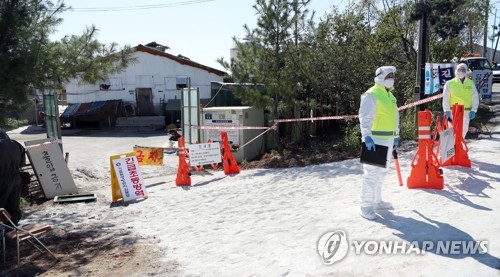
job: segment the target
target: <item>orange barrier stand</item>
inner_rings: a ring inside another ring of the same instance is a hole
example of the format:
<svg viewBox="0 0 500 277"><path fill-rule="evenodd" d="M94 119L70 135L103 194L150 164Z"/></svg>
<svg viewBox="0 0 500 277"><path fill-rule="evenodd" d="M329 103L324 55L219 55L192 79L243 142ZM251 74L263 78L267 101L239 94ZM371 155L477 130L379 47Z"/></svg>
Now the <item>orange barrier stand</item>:
<svg viewBox="0 0 500 277"><path fill-rule="evenodd" d="M469 150L466 143L464 138L462 137L463 127L464 105L454 104L452 108L452 119L453 117L452 124L454 129L455 139L455 155L443 164L441 166L457 165L465 167L471 167L471 161L468 156L468 152Z"/></svg>
<svg viewBox="0 0 500 277"><path fill-rule="evenodd" d="M187 164L186 160L186 156L185 139L186 138L182 137L178 139L178 150L179 164L176 181L176 185L179 186L189 186L191 185L191 181L188 162Z"/></svg>
<svg viewBox="0 0 500 277"><path fill-rule="evenodd" d="M408 179L407 185L409 189L418 188L425 188L442 190L444 187L444 181L437 156L433 153L434 143L431 134L432 113L428 110L418 112L418 150L413 159L411 165L412 168L410 176Z"/></svg>
<svg viewBox="0 0 500 277"><path fill-rule="evenodd" d="M223 166L224 172L226 175L231 174L236 174L240 173L240 169L238 165L231 152L231 149L229 144L227 132L221 132L222 143L223 155Z"/></svg>

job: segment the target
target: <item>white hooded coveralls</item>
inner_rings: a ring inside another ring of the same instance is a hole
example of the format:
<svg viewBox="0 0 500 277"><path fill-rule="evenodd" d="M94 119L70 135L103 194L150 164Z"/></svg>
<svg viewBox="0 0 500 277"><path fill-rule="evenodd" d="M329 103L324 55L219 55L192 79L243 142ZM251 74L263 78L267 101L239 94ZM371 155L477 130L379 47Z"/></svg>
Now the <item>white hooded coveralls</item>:
<svg viewBox="0 0 500 277"><path fill-rule="evenodd" d="M448 82L446 82L443 88L443 93L442 104L444 112L448 111L452 112L452 108L450 105L450 87ZM472 89L472 104L471 111L476 113L478 109L479 103L479 95L475 85ZM464 139L469 129L470 117L470 111L464 111L463 122L462 136ZM467 64L462 63L456 66L455 73L455 77L459 68L464 68L467 73L468 69ZM467 76L464 78L468 78Z"/></svg>
<svg viewBox="0 0 500 277"><path fill-rule="evenodd" d="M382 201L381 192L381 184L387 174L387 168L391 161L392 157L392 151L394 142L394 138L377 138L372 136L372 126L374 122L376 114L376 105L377 101L374 96L365 92L361 97L361 102L359 112L359 116L361 132L363 143L366 136L371 136L376 145L383 145L388 147L387 160L386 168L377 167L371 165L363 164L363 178L361 192L361 198L360 207L370 207L374 204ZM384 66L377 69L376 73L375 82L383 87L384 87L384 79L390 72L395 73L396 69L392 66ZM399 114L396 109L396 137L399 137Z"/></svg>

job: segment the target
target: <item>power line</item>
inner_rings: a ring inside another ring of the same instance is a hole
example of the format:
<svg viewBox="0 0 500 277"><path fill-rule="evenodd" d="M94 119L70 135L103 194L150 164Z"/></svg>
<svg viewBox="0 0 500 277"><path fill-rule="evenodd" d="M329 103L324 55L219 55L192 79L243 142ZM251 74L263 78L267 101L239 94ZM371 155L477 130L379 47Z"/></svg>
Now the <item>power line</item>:
<svg viewBox="0 0 500 277"><path fill-rule="evenodd" d="M141 10L152 9L167 8L181 6L196 4L215 1L216 0L192 0L190 1L184 1L172 3L162 4L143 5L137 6L133 6L111 7L101 7L79 8L71 8L71 11L78 12L92 12L115 11L124 11Z"/></svg>

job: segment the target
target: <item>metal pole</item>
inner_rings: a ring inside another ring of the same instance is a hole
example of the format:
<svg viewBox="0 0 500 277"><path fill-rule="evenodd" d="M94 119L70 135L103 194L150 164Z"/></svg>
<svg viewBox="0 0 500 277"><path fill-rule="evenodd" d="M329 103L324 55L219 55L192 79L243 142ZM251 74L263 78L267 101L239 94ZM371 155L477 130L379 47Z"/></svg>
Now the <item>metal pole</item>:
<svg viewBox="0 0 500 277"><path fill-rule="evenodd" d="M419 100L425 98L425 65L427 54L427 16L424 12L420 20L419 37L419 46L417 54L417 60L416 85L414 89L414 100ZM424 110L425 106L421 105L420 104L419 108L415 108L415 128L419 127L418 126L418 113L420 110Z"/></svg>
<svg viewBox="0 0 500 277"><path fill-rule="evenodd" d="M486 57L487 51L487 40L488 26L488 22L489 4L489 0L486 0L485 6L486 4L485 11L485 22L484 29L483 52L483 57L487 58Z"/></svg>
<svg viewBox="0 0 500 277"><path fill-rule="evenodd" d="M423 21L421 18L420 22L419 31L419 45L417 53L417 57L416 78L416 85L414 88L414 101L420 100L420 94L421 80L420 75L421 77L421 66L422 68L421 62L422 50L421 52L422 37ZM415 119L414 121L415 125L416 130L418 126L417 117L418 119L418 113L419 109L415 106Z"/></svg>
<svg viewBox="0 0 500 277"><path fill-rule="evenodd" d="M33 100L34 106L35 116L35 120L37 127L38 125L38 116L36 98L36 94L35 97Z"/></svg>
<svg viewBox="0 0 500 277"><path fill-rule="evenodd" d="M493 28L491 40L491 47L492 51L491 56L491 61L493 64L494 59L494 55L495 51L493 48L495 34L496 26L496 21L497 9L495 9L495 14Z"/></svg>
<svg viewBox="0 0 500 277"><path fill-rule="evenodd" d="M427 15L428 14L424 13L421 20L422 20L422 24L421 45L421 53L422 51L420 58L421 58L420 71L420 99L422 99L426 98L425 93L425 64L427 60L428 50L428 36L427 19ZM425 109L427 105L425 104L419 106L421 111L425 110Z"/></svg>
<svg viewBox="0 0 500 277"><path fill-rule="evenodd" d="M500 31L496 33L497 37L497 40L495 48L493 52L494 54L493 53L493 58L492 60L496 59L495 58L496 53L497 49L500 36Z"/></svg>

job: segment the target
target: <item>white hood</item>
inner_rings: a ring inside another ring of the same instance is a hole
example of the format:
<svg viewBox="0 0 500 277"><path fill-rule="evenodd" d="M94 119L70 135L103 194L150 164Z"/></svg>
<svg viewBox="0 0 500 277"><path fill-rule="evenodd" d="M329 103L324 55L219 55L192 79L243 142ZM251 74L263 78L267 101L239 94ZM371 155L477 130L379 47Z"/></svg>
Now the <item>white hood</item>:
<svg viewBox="0 0 500 277"><path fill-rule="evenodd" d="M457 76L458 69L460 68L464 68L467 75L468 71L468 67L467 64L463 63L461 63L457 65L455 69L455 76Z"/></svg>
<svg viewBox="0 0 500 277"><path fill-rule="evenodd" d="M384 66L377 68L377 69L375 73L376 77L375 75L374 81L378 84L382 86L384 86L384 80L386 76L390 73L394 73L396 72L396 68L393 66Z"/></svg>

